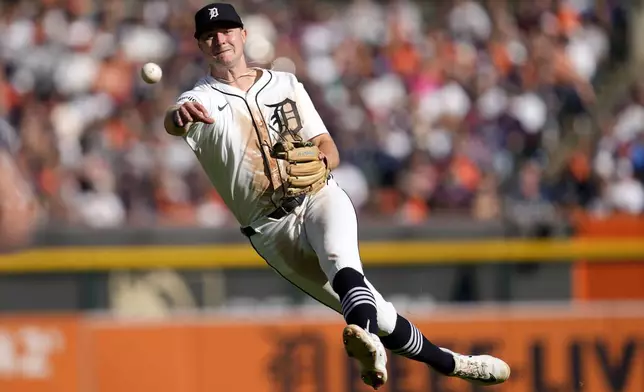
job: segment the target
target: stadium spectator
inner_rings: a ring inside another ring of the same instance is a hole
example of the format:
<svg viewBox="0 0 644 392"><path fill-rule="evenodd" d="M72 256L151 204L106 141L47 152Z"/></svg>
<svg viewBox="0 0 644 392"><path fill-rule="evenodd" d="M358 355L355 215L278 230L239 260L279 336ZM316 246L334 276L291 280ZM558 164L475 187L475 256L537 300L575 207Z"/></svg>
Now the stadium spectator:
<svg viewBox="0 0 644 392"><path fill-rule="evenodd" d="M526 2L456 0L452 1L358 0L343 2L242 0L234 3L243 14L248 32L248 55L257 65L293 72L303 81L340 148L343 162L336 173L365 219L386 218L417 225L441 212L461 213L479 219L497 219L506 211L518 211L532 197L552 212L557 205L640 214L644 209L644 94L635 87L630 100L619 108L597 145L577 149L554 180L545 180L552 157L567 135L566 119L584 115L597 99L593 83L611 58L613 37L620 10L616 5L600 7L592 1L545 0ZM167 225L214 227L234 224L183 141L162 133L163 108L205 72L192 39L192 14L203 2L178 0L123 1L12 0L0 4L0 103L4 119L17 130L22 143L18 153L43 208L44 224L98 227ZM157 61L165 70L162 84L147 86L138 77L138 67L146 61Z"/></svg>

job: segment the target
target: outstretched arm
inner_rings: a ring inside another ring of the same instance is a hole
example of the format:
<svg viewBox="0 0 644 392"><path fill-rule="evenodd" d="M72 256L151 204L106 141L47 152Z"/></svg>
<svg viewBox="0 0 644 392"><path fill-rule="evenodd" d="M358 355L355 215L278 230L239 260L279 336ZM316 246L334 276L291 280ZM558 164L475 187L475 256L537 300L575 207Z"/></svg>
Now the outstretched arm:
<svg viewBox="0 0 644 392"><path fill-rule="evenodd" d="M174 136L184 136L190 127L195 122L201 122L209 124L215 123L213 119L209 116L207 110L200 103L188 101L182 104L176 104L171 106L166 110L164 120L164 127L167 133Z"/></svg>

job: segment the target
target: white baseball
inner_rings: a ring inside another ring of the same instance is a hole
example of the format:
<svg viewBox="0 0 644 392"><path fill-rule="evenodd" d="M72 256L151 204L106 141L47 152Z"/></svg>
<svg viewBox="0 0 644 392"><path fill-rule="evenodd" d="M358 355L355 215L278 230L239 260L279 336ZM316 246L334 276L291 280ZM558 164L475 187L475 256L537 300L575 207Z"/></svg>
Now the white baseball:
<svg viewBox="0 0 644 392"><path fill-rule="evenodd" d="M141 76L144 81L149 84L153 84L159 82L162 77L162 69L155 63L150 62L143 65L141 69Z"/></svg>

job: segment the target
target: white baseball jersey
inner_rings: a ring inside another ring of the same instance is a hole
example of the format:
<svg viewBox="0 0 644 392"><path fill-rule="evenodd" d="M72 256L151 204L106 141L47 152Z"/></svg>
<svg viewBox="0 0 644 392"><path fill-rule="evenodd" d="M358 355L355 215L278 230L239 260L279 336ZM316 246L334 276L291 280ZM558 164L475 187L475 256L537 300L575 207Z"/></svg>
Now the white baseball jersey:
<svg viewBox="0 0 644 392"><path fill-rule="evenodd" d="M285 176L284 163L269 157L268 148L278 141L281 136L287 133L296 134L303 140L309 140L314 137L328 132L305 89L293 74L262 69L262 75L247 92L220 82L210 76L200 79L191 90L183 93L177 100L178 105L191 100L202 104L214 120L214 124L197 123L192 126L184 138L194 152L217 191L240 224L244 226L274 210L279 204L279 200L283 195L282 180ZM262 154L260 140L264 140L266 154Z"/></svg>
<svg viewBox="0 0 644 392"><path fill-rule="evenodd" d="M299 206L297 211L278 220L271 219L266 215L273 211L284 194L279 182L285 175L281 161L265 157L261 151L260 140L267 140L266 147L273 145L281 135L291 132L306 140L328 132L302 85L293 74L262 70L262 75L247 93L207 76L198 81L193 89L182 94L176 102L181 103L191 100L202 104L214 120L214 124L194 124L184 138L195 153L211 181L241 226L251 226L256 233L249 238L253 247L262 258L284 278L324 304L339 312L343 308L330 282L339 270L349 267L362 273L358 242L357 216L349 197L332 178L323 189L309 197L306 203ZM397 318L395 308L371 286L378 310L379 328L387 333L393 331Z"/></svg>

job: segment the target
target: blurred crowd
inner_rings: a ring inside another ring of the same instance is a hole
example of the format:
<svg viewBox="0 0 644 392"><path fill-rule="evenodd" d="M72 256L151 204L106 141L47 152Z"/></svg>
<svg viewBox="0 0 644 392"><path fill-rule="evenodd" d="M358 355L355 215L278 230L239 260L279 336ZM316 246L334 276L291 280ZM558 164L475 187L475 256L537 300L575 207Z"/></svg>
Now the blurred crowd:
<svg viewBox="0 0 644 392"><path fill-rule="evenodd" d="M454 213L482 220L512 217L518 224L553 218L561 208L580 208L601 213L617 210L639 215L644 209L644 90L634 86L628 100L619 104L610 121L602 122L601 135L575 139L570 153L553 169L553 159L566 141L567 124L580 118L591 119L597 100L597 79L623 54L625 10L614 0L452 1L368 0L326 1L317 0L234 0L248 29L247 56L255 65L295 73L304 84L340 148L342 163L334 174L350 195L361 217L418 224L440 213ZM26 177L38 206L37 218L41 224L97 227L134 226L215 226L236 225L183 141L163 133L163 109L207 71L192 35L194 11L207 3L201 0L23 0L0 2L0 139ZM138 68L147 61L159 62L165 74L161 84L150 86L139 80Z"/></svg>

